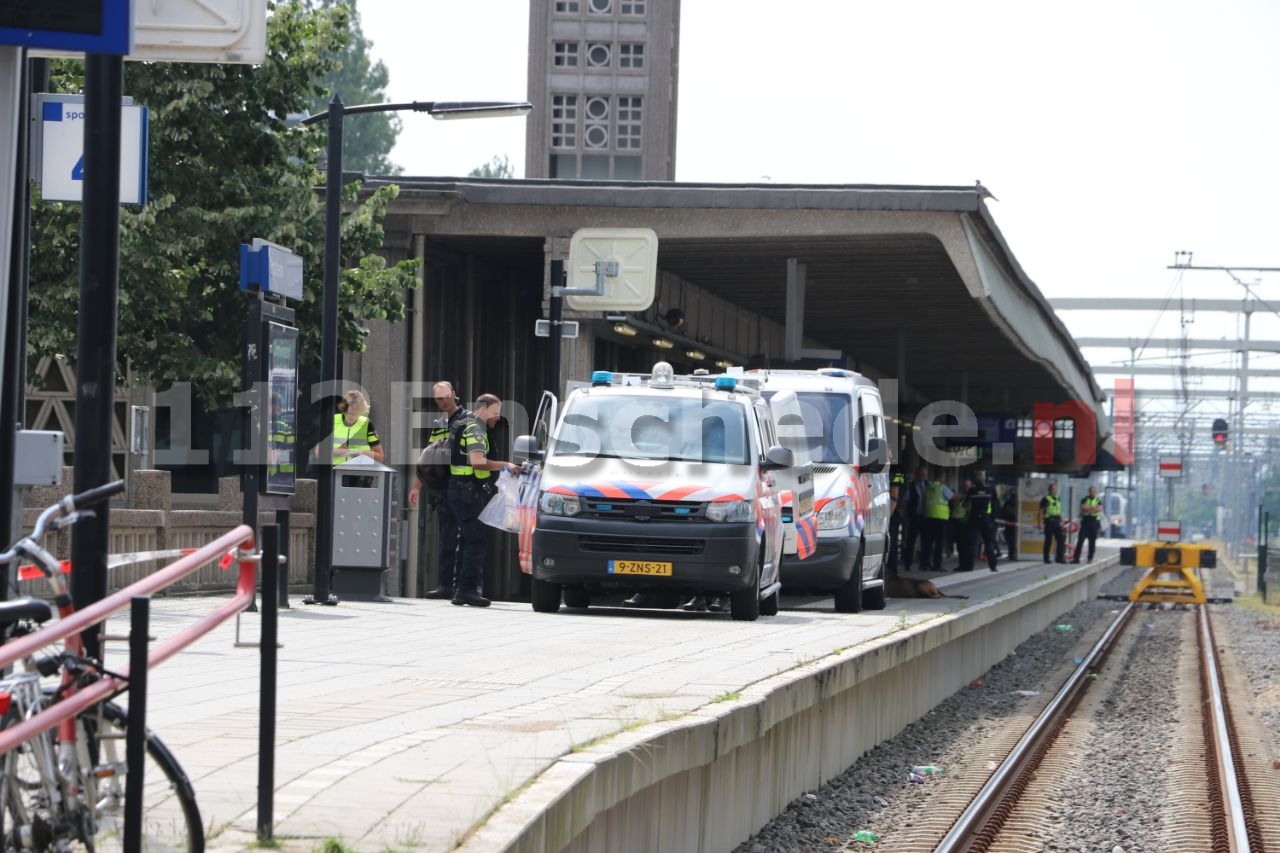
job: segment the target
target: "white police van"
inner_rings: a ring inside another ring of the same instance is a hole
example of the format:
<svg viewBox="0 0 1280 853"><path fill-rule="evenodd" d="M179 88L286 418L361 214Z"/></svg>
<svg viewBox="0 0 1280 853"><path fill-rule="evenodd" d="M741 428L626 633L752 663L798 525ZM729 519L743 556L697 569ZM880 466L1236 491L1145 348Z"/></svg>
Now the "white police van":
<svg viewBox="0 0 1280 853"><path fill-rule="evenodd" d="M573 391L556 422L554 394L545 394L531 434L515 439L514 459L541 463L536 487L528 488L520 534L521 568L531 575L532 607L538 612L555 612L563 602L570 607L589 607L593 595L619 591L728 596L733 619L749 621L778 612L779 570L786 536L777 473L810 467L802 440L794 449L786 447L776 428L776 417L801 418L795 394L779 394L767 402L759 391L731 376L676 376L668 363L658 362L650 374L593 373L591 386Z"/></svg>
<svg viewBox="0 0 1280 853"><path fill-rule="evenodd" d="M781 580L787 589L809 589L833 593L837 612L858 612L864 609L885 608L884 563L887 555L890 503L887 467L889 463L883 408L878 387L872 380L850 370L830 368L815 370L753 370L747 375L759 377L764 396L786 393L797 394L813 466L817 535L816 551L804 560L784 556Z"/></svg>

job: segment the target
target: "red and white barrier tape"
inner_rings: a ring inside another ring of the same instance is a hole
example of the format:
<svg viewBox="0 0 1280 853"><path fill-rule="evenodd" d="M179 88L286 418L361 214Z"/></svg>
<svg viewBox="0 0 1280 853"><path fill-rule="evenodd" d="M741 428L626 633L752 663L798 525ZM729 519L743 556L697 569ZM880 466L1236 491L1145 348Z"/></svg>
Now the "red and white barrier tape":
<svg viewBox="0 0 1280 853"><path fill-rule="evenodd" d="M124 566L156 560L165 560L174 559L194 553L197 549L193 548L157 550L108 555L107 564L107 569L113 569ZM19 567L18 572L18 580L30 580L43 577L43 572L33 565L26 564ZM61 560L60 565L61 574L68 574L71 569L71 560ZM225 557L223 562L229 564ZM225 569L227 565L221 565Z"/></svg>

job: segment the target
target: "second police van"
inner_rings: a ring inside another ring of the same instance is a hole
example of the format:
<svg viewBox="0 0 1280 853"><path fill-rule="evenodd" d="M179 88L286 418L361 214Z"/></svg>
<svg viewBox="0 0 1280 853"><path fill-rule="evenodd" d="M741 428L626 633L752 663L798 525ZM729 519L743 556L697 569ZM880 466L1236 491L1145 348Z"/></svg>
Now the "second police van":
<svg viewBox="0 0 1280 853"><path fill-rule="evenodd" d="M890 501L887 468L889 463L883 408L878 386L870 379L849 370L828 368L816 370L753 370L747 375L759 377L764 396L795 393L798 397L813 466L817 535L816 553L803 560L784 556L781 581L788 590L808 589L832 594L837 613L885 608L884 564L887 556Z"/></svg>
<svg viewBox="0 0 1280 853"><path fill-rule="evenodd" d="M779 572L785 549L800 550L814 525L811 463L807 458L798 397L787 391L767 399L740 376L676 376L668 362L658 362L650 374L593 373L591 386L573 391L557 421L555 396L547 392L534 422L533 434L515 439L515 460L540 462L537 478L526 483L520 545L521 569L531 575L532 607L539 612L555 612L560 606L585 607L604 594L641 592L729 597L732 618L749 621L778 612ZM777 425L781 419L793 425L789 433Z"/></svg>

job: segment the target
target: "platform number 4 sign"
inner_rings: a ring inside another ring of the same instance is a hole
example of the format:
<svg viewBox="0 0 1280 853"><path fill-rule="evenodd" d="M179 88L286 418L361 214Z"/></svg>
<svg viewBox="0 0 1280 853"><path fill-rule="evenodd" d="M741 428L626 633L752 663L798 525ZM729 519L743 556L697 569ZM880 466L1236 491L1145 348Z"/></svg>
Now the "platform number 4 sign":
<svg viewBox="0 0 1280 853"><path fill-rule="evenodd" d="M36 96L39 120L33 140L33 176L40 184L42 198L47 201L79 202L83 196L85 165L84 136L85 110L82 96L41 94ZM125 204L144 204L147 199L147 166L148 108L125 102L121 116L120 203Z"/></svg>

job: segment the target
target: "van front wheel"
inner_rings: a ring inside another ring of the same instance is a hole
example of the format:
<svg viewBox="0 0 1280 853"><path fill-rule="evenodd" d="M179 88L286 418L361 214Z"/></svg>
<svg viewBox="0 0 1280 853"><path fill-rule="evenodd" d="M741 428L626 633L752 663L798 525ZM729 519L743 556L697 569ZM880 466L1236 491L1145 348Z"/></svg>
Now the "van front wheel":
<svg viewBox="0 0 1280 853"><path fill-rule="evenodd" d="M732 619L736 621L755 621L760 614L760 601L761 579L765 549L765 544L762 540L754 571L754 582L746 590L731 592L730 597L730 608Z"/></svg>
<svg viewBox="0 0 1280 853"><path fill-rule="evenodd" d="M862 590L862 567L864 546L860 542L850 579L834 592L834 608L837 613L857 613L863 610Z"/></svg>
<svg viewBox="0 0 1280 853"><path fill-rule="evenodd" d="M538 579L534 576L531 580L531 601L533 609L537 612L546 613L553 613L559 610L561 602L562 589L561 585Z"/></svg>

